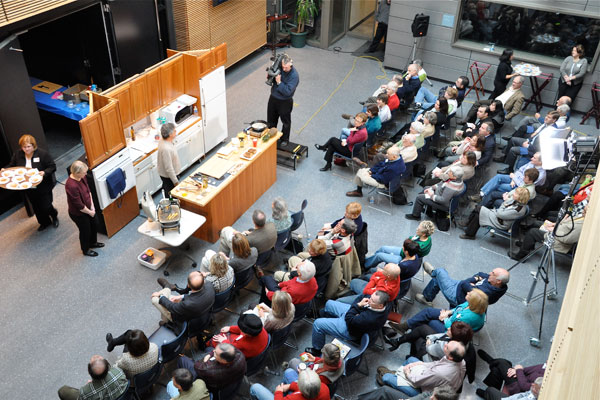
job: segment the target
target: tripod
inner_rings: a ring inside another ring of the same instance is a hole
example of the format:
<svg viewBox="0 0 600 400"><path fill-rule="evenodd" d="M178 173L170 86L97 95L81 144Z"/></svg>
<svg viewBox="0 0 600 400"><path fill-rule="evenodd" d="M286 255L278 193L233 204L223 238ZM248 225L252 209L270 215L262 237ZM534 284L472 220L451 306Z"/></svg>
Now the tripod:
<svg viewBox="0 0 600 400"><path fill-rule="evenodd" d="M411 54L411 58L408 59L407 62L405 69L406 72L407 70L409 65L415 60L417 45L417 41L418 37L414 37L414 39ZM433 86L432 82L426 77L425 79L430 86Z"/></svg>

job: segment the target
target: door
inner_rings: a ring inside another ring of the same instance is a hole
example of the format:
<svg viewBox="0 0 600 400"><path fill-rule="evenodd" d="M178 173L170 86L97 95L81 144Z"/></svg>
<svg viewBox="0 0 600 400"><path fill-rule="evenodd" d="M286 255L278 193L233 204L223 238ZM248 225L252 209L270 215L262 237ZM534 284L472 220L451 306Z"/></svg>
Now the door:
<svg viewBox="0 0 600 400"><path fill-rule="evenodd" d="M348 24L348 20L349 2L345 0L332 0L332 10L330 28L330 44L342 38L345 34L347 30Z"/></svg>
<svg viewBox="0 0 600 400"><path fill-rule="evenodd" d="M152 170L152 163L150 159L149 162L142 162L136 166L134 168L136 180L136 187L138 202L141 203L142 197L144 192L148 191L152 194L153 187Z"/></svg>
<svg viewBox="0 0 600 400"><path fill-rule="evenodd" d="M106 95L119 101L119 110L123 127L123 128L127 128L133 124L133 115L132 104L130 94L130 83L123 86Z"/></svg>
<svg viewBox="0 0 600 400"><path fill-rule="evenodd" d="M126 146L125 135L124 137L123 126L121 123L119 109L119 104L113 101L99 110L101 118L104 135L106 153L108 157L114 155Z"/></svg>
<svg viewBox="0 0 600 400"><path fill-rule="evenodd" d="M202 104L202 112L204 125L203 129L204 135L204 141L205 153L207 153L228 137L227 120L227 113L226 94L222 93L207 103Z"/></svg>
<svg viewBox="0 0 600 400"><path fill-rule="evenodd" d="M225 75L225 70L223 66L221 66L205 76L201 78L199 83L200 85L201 102L208 102L212 100L221 94L226 92Z"/></svg>
<svg viewBox="0 0 600 400"><path fill-rule="evenodd" d="M147 116L148 110L148 102L147 79L146 75L142 75L131 82L131 89L130 95L132 102L133 119L135 123L136 122L143 118Z"/></svg>
<svg viewBox="0 0 600 400"><path fill-rule="evenodd" d="M353 36L359 37L367 39L372 39L374 31L375 21L375 14L377 7L377 0L360 0L350 2L349 20L348 27L348 32Z"/></svg>
<svg viewBox="0 0 600 400"><path fill-rule="evenodd" d="M91 169L98 165L108 158L103 138L104 134L101 119L99 113L93 113L79 122L81 132L88 161L89 168Z"/></svg>
<svg viewBox="0 0 600 400"><path fill-rule="evenodd" d="M162 105L161 85L160 78L160 68L156 68L150 71L145 74L146 78L147 88L147 95L148 107L151 113L152 112L163 106Z"/></svg>

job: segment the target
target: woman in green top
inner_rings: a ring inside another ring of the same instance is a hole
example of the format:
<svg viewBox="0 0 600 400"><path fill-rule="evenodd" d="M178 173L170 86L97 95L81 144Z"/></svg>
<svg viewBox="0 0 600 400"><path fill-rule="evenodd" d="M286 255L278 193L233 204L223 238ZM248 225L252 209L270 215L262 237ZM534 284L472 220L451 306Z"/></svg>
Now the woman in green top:
<svg viewBox="0 0 600 400"><path fill-rule="evenodd" d="M424 257L429 254L432 246L432 241L431 236L435 231L435 226L433 222L429 221L422 221L418 226L416 231L416 235L408 238L415 242L419 245L418 255L420 258ZM404 259L404 253L402 249L400 252L400 256Z"/></svg>

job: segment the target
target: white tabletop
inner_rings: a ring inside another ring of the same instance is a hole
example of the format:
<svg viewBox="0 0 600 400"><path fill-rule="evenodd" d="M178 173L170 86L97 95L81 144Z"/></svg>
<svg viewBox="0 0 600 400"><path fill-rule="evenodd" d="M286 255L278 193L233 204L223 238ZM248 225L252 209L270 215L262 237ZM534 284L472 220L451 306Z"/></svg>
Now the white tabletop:
<svg viewBox="0 0 600 400"><path fill-rule="evenodd" d="M180 233L175 229L166 229L164 236L162 235L159 222L150 222L147 220L138 228L138 232L150 237L154 238L172 247L177 247L184 243L190 236L206 222L206 218L205 217L183 209L180 209L181 213L180 228Z"/></svg>

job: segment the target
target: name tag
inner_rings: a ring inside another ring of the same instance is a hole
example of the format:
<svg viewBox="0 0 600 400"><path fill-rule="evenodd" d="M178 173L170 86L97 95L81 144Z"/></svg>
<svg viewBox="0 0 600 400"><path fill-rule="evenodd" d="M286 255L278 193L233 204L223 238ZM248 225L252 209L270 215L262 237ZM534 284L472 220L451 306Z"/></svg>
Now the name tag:
<svg viewBox="0 0 600 400"><path fill-rule="evenodd" d="M39 157L35 157L31 160L34 162L40 162L40 158Z"/></svg>

